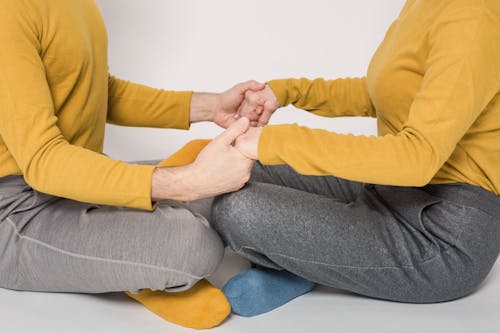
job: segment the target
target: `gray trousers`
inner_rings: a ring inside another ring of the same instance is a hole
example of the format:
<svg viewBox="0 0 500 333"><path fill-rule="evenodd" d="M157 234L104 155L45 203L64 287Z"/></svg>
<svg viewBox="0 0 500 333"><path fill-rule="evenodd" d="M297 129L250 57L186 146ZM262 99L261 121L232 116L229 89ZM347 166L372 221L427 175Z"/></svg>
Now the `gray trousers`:
<svg viewBox="0 0 500 333"><path fill-rule="evenodd" d="M78 202L41 193L28 186L20 176L8 176L0 179L0 287L17 290L57 292L73 292L96 293L129 290L133 291L144 288L159 290L179 291L189 288L200 279L210 275L222 260L224 247L220 237L209 227L204 214L209 218L211 202L197 202L186 204L170 201L161 201L153 212Z"/></svg>
<svg viewBox="0 0 500 333"><path fill-rule="evenodd" d="M233 250L259 265L277 269L284 269L317 283L376 298L404 302L425 303L447 301L462 297L474 291L486 277L497 259L500 248L500 198L481 188L465 184L429 185L421 188L375 185L349 181L334 177L319 177L299 175L287 166L266 167L256 163L251 180L243 190L218 197L214 203L212 214L212 225Z"/></svg>

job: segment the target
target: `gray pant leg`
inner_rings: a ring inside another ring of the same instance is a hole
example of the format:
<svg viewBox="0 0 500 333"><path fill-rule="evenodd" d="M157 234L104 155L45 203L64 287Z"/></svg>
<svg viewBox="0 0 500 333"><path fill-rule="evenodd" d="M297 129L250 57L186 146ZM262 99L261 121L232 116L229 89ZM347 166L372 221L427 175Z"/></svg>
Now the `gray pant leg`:
<svg viewBox="0 0 500 333"><path fill-rule="evenodd" d="M373 185L353 186L358 189L356 197L349 201L338 199L339 193L328 197L328 185L319 194L268 183L251 182L241 191L218 197L214 203L212 224L230 246L239 254L261 265L276 268L282 268L315 282L372 297L397 301L423 303L444 301L459 298L475 290L489 272L498 256L500 241L500 222L498 216L486 210L434 196L419 188ZM317 178L290 174L286 178L297 177L301 179L285 179L284 184L305 184ZM304 188L317 186L309 184Z"/></svg>
<svg viewBox="0 0 500 333"><path fill-rule="evenodd" d="M25 184L20 177L17 183L0 184L0 286L8 289L39 291L97 293L147 288L174 291L187 289L200 279L209 275L216 269L223 256L223 245L218 235L210 228L202 215L189 211L184 204L169 201L159 202L156 211L150 212L125 208L90 204L54 197L35 191Z"/></svg>
<svg viewBox="0 0 500 333"><path fill-rule="evenodd" d="M301 175L294 171L290 166L286 165L266 166L257 161L253 167L250 181L255 182L273 184L308 192L335 198L343 202L350 202L355 200L358 195L363 189L364 184L360 182L349 181L341 178L329 176L307 176Z"/></svg>

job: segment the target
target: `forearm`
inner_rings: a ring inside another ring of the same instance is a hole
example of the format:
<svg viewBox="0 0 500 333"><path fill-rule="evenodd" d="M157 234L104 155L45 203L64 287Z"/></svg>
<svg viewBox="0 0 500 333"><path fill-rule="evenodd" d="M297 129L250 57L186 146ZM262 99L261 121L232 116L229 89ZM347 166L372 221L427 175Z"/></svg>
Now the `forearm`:
<svg viewBox="0 0 500 333"><path fill-rule="evenodd" d="M110 75L108 82L108 103L107 122L113 124L123 126L144 127L167 128L188 129L190 122L189 116L190 110L190 104L192 92L188 91L174 91L157 89L123 80L118 79Z"/></svg>
<svg viewBox="0 0 500 333"><path fill-rule="evenodd" d="M273 80L268 83L276 96L281 106L292 104L298 108L309 111L317 115L330 117L349 116L369 116L376 117L375 112L366 87L366 82L365 78L350 78L330 80L325 80L321 78L313 80L302 78L300 79L291 79Z"/></svg>
<svg viewBox="0 0 500 333"><path fill-rule="evenodd" d="M446 159L442 152L438 142L413 128L408 128L396 135L374 136L359 136L339 134L320 129L311 129L295 125L278 125L266 126L263 130L258 143L258 158L264 164L269 165L288 164L298 173L317 176L334 176L358 182L402 186L423 186L428 183L442 165Z"/></svg>
<svg viewBox="0 0 500 333"><path fill-rule="evenodd" d="M165 127L180 128L187 128L190 123L213 120L215 109L220 98L220 94L210 93L196 93L169 91L152 88L127 81L118 79L110 75L109 78L109 89L108 122L118 125L131 126ZM183 115L189 111L188 119ZM189 119L189 123L185 122Z"/></svg>
<svg viewBox="0 0 500 333"><path fill-rule="evenodd" d="M211 141L203 141L193 142L185 146L178 152L162 162L155 168L152 174L151 191L151 197L153 201L167 199L183 201L189 201L218 195L224 193L235 191L241 188L249 179L253 161L245 157L233 147L233 142L249 129L249 119L241 118L233 123L229 128Z"/></svg>
<svg viewBox="0 0 500 333"><path fill-rule="evenodd" d="M193 177L196 177L192 170L191 164L186 166L174 167L159 167L154 170L152 178L152 189L151 197L153 201L163 200L167 199L181 201L191 201L201 198L197 193L197 189L193 186Z"/></svg>
<svg viewBox="0 0 500 333"><path fill-rule="evenodd" d="M218 104L220 99L220 95L215 93L193 93L191 98L190 111L190 123L194 123L204 121L213 121L216 108Z"/></svg>
<svg viewBox="0 0 500 333"><path fill-rule="evenodd" d="M61 136L60 138L38 148L31 146L25 145L28 154L24 155L19 153L15 155L27 183L38 191L56 196L84 202L106 205L121 206L139 209L151 210L150 184L153 167L148 165L138 165L125 163L121 161L112 159L99 153L67 143Z"/></svg>

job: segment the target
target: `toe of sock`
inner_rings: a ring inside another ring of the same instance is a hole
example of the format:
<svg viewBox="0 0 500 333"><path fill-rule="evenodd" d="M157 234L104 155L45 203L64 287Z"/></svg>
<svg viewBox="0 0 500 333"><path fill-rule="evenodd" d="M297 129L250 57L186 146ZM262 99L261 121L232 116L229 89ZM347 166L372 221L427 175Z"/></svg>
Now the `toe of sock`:
<svg viewBox="0 0 500 333"><path fill-rule="evenodd" d="M230 279L223 289L231 305L233 312L241 316L250 317L262 314L270 311L285 304L291 300L310 291L314 287L314 283L286 271L280 271L264 269L254 269L252 268Z"/></svg>
<svg viewBox="0 0 500 333"><path fill-rule="evenodd" d="M198 308L197 315L192 318L185 326L190 327L196 329L209 329L218 326L230 315L231 311L231 306L229 302L222 292L221 293L219 289L219 293L213 293L203 305Z"/></svg>
<svg viewBox="0 0 500 333"><path fill-rule="evenodd" d="M158 291L144 290L137 294L126 292L126 294L140 302L147 308L159 316L168 321L182 326L197 329L207 329L215 327L222 323L231 312L231 307L224 293L219 289L213 286L205 280L201 280L194 286L190 289L179 293L171 293L163 291Z"/></svg>

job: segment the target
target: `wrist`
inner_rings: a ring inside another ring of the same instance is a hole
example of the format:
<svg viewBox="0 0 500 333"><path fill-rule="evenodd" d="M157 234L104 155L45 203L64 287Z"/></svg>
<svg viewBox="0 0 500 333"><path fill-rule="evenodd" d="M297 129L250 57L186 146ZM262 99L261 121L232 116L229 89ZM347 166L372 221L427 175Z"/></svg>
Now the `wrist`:
<svg viewBox="0 0 500 333"><path fill-rule="evenodd" d="M164 200L190 201L199 199L199 196L194 185L196 182L196 176L192 169L194 165L190 164L189 165L178 167L159 167L154 170L152 182L152 192L151 196L153 201Z"/></svg>
<svg viewBox="0 0 500 333"><path fill-rule="evenodd" d="M192 123L204 121L213 121L216 111L220 104L220 94L212 93L193 93L191 101L190 114L190 122Z"/></svg>
<svg viewBox="0 0 500 333"><path fill-rule="evenodd" d="M287 86L290 80L288 79L282 79L278 80L273 80L266 82L266 85L270 90L273 93L277 107L282 107L288 105L289 103L288 98L289 100L289 95Z"/></svg>

